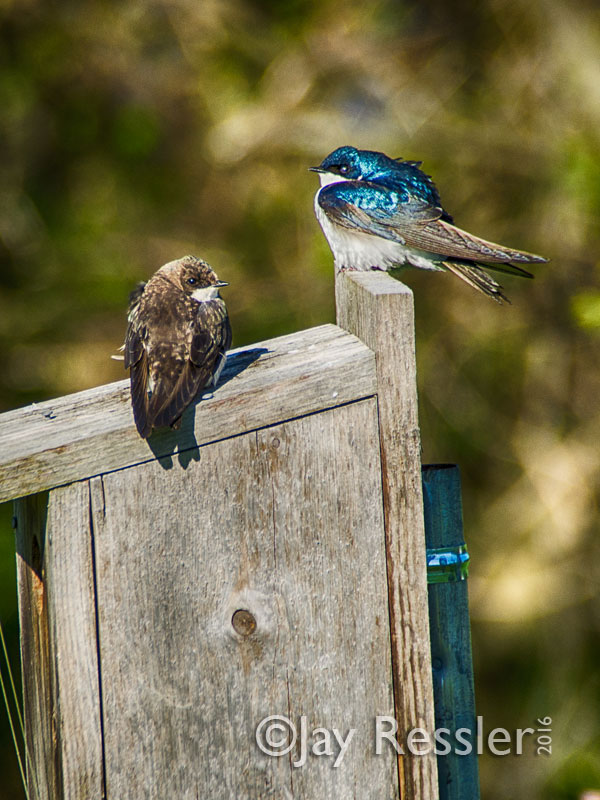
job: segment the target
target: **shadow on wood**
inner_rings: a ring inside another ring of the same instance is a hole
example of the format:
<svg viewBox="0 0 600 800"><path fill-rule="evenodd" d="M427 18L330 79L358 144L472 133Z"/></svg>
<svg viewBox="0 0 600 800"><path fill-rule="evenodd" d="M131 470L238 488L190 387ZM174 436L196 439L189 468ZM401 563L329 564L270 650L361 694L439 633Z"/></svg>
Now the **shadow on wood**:
<svg viewBox="0 0 600 800"><path fill-rule="evenodd" d="M180 466L185 469L191 461L199 459L198 442L195 436L195 410L199 403L203 402L203 398L199 397L185 413L180 429L165 428L154 431L147 441L148 446L158 461L161 467L166 470L173 468L173 457L176 452ZM255 347L238 351L233 355L229 356L220 378L218 386L221 387L247 369L264 354L269 353L265 347ZM205 397L212 399L215 393L208 393Z"/></svg>

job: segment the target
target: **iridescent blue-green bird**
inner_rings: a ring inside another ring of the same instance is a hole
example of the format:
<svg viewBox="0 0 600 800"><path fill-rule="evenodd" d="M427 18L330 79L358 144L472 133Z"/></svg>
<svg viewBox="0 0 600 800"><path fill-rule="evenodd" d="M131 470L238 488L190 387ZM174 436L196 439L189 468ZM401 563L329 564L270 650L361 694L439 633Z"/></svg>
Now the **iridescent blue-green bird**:
<svg viewBox="0 0 600 800"><path fill-rule="evenodd" d="M388 270L407 264L422 269L452 272L474 288L499 302L509 302L500 284L484 270L489 269L532 279L532 274L518 265L545 262L545 257L493 243L475 236L455 226L452 218L443 208L438 191L431 178L420 169L421 162L391 158L380 152L345 146L337 149L325 158L319 166L309 168L319 174L321 185L315 196L315 213L333 253L337 270Z"/></svg>

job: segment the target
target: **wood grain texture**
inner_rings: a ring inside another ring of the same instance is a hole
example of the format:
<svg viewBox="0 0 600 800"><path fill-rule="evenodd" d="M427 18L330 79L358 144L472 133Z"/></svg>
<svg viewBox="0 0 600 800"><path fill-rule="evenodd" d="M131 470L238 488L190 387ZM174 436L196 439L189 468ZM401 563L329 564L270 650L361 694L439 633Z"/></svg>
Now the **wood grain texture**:
<svg viewBox="0 0 600 800"><path fill-rule="evenodd" d="M457 755L452 751L447 755L438 757L440 800L477 800L480 796L476 745L476 718L468 598L468 581L429 584L429 609L433 670L436 726L449 729L448 741L453 742L456 730L463 728L472 731L473 751L468 755ZM428 548L456 547L464 544L460 473L456 465L428 465L423 467L423 479L426 541Z"/></svg>
<svg viewBox="0 0 600 800"><path fill-rule="evenodd" d="M384 272L339 272L336 277L337 324L360 338L376 355L379 418L385 522L396 714L401 740L413 727L421 727L430 732L434 731L434 721L422 495L420 445L416 383L413 298L409 289ZM436 758L432 753L425 756L407 755L399 759L402 800L432 800L438 796Z"/></svg>
<svg viewBox="0 0 600 800"><path fill-rule="evenodd" d="M179 456L203 444L372 395L376 392L374 356L359 340L333 325L326 325L231 351L215 394L199 402L186 411L180 431L160 430L147 441L139 437L134 427L128 381L122 381L6 413L0 415L0 501L30 494L160 457Z"/></svg>
<svg viewBox="0 0 600 800"><path fill-rule="evenodd" d="M392 800L398 793L395 753L374 754L374 715L394 713L376 399L372 398L202 447L199 460L165 470L157 461L92 479L92 508L96 545L107 786L108 797L237 800L334 797L338 800L373 797ZM334 757L309 755L304 767L292 766L301 756L297 745L286 757L269 757L259 750L254 736L259 721L271 714L283 714L299 726L299 716L306 715L308 728L337 727L345 737L350 727L358 729L340 766L333 768Z"/></svg>
<svg viewBox="0 0 600 800"><path fill-rule="evenodd" d="M62 775L63 797L67 800L80 800L103 797L101 712L94 581L92 532L90 525L90 491L88 482L79 482L51 491L48 509L46 547L44 557L48 604L48 619L52 658L54 715L56 722L56 757Z"/></svg>
<svg viewBox="0 0 600 800"><path fill-rule="evenodd" d="M16 502L17 522L19 587L24 675L25 715L28 745L33 757L28 772L30 797L75 800L103 797L100 708L91 535L89 521L89 486L84 482L57 489L50 494L39 495Z"/></svg>
<svg viewBox="0 0 600 800"><path fill-rule="evenodd" d="M15 503L16 529L17 575L19 607L21 656L23 683L23 705L26 736L26 765L28 789L31 798L50 800L60 797L61 777L54 758L54 743L56 739L56 730L53 716L52 675L48 625L48 615L46 586L44 581L43 560L46 541L46 530L48 495L45 493L23 499Z"/></svg>

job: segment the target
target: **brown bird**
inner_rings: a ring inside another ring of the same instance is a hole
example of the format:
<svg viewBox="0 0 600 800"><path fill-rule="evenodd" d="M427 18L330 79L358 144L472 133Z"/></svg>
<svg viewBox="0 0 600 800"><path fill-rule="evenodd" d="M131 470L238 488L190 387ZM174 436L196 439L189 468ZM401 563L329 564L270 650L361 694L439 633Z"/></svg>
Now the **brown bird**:
<svg viewBox="0 0 600 800"><path fill-rule="evenodd" d="M128 315L128 325L124 347L124 365L130 372L131 397L136 428L142 437L147 438L154 428L166 426L179 428L182 414L202 389L209 385L215 387L226 359L226 351L231 345L231 329L225 304L219 294L219 288L228 284L220 280L207 262L189 255L161 266L147 283L140 284L131 294Z"/></svg>

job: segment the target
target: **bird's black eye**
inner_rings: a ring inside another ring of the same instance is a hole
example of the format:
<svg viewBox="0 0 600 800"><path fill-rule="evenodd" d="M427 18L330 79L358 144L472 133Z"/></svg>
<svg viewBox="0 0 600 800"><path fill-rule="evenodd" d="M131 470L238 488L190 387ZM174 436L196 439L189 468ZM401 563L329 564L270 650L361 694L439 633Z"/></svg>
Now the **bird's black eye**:
<svg viewBox="0 0 600 800"><path fill-rule="evenodd" d="M189 277L186 282L190 285L193 286L197 284L197 279L193 277Z"/></svg>
<svg viewBox="0 0 600 800"><path fill-rule="evenodd" d="M341 165L339 168L340 175L341 174L343 174L347 173L349 168L348 165Z"/></svg>

